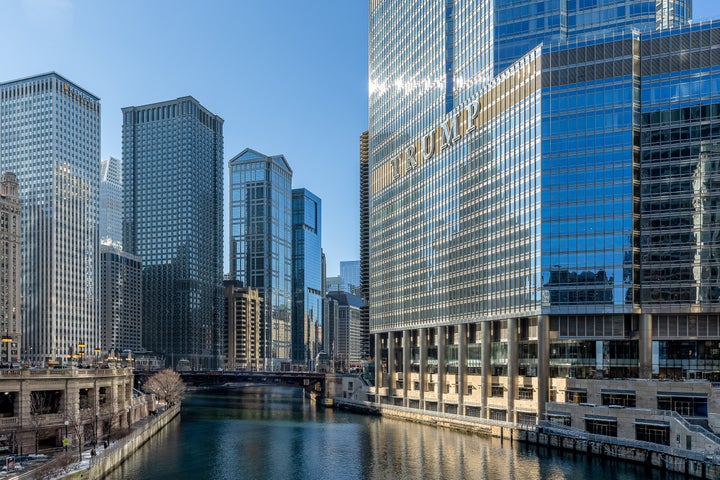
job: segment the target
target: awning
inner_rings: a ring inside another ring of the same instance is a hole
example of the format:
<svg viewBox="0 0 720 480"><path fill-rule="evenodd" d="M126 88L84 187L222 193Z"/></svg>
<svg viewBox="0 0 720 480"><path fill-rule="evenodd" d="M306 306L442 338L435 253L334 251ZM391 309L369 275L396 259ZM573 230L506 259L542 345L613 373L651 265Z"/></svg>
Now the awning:
<svg viewBox="0 0 720 480"><path fill-rule="evenodd" d="M566 392L583 393L587 393L587 389L583 388L566 388L565 390Z"/></svg>
<svg viewBox="0 0 720 480"><path fill-rule="evenodd" d="M594 415L585 415L584 418L586 420L592 420L601 421L612 422L617 423L617 418L613 417L602 416Z"/></svg>
<svg viewBox="0 0 720 480"><path fill-rule="evenodd" d="M635 391L629 390L625 390L605 389L601 389L601 393L604 394L609 394L630 395L635 395L636 393Z"/></svg>
<svg viewBox="0 0 720 480"><path fill-rule="evenodd" d="M547 414L550 417L562 417L571 418L571 414L566 412L556 412L548 411Z"/></svg>
<svg viewBox="0 0 720 480"><path fill-rule="evenodd" d="M636 419L633 423L637 425L644 425L661 427L665 427L669 428L669 423L660 421L641 419Z"/></svg>
<svg viewBox="0 0 720 480"><path fill-rule="evenodd" d="M688 398L707 398L708 397L707 393L685 392L662 392L658 391L657 394L658 397L663 396L661 397Z"/></svg>

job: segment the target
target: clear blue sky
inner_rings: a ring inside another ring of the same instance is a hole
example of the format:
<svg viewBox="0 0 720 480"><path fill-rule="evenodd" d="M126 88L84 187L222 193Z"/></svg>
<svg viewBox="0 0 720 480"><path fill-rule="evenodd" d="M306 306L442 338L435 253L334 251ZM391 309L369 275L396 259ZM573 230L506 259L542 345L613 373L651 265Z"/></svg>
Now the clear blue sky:
<svg viewBox="0 0 720 480"><path fill-rule="evenodd" d="M248 146L268 155L284 154L294 171L293 187L305 187L323 199L323 246L328 259L328 275L339 274L339 261L359 259L358 139L367 126L367 0L203 0L2 0L0 7L0 82L55 70L102 98L102 156L121 156L121 108L192 95L208 109L224 118L225 160ZM720 18L720 0L694 0L695 19Z"/></svg>
<svg viewBox="0 0 720 480"><path fill-rule="evenodd" d="M359 259L359 136L367 127L367 0L204 0L1 0L0 5L0 82L55 70L101 98L102 124L102 157L121 156L121 108L191 95L224 120L225 162L248 146L268 155L284 154L294 171L293 186L307 188L323 200L323 245L328 261L328 275L338 275L340 261Z"/></svg>

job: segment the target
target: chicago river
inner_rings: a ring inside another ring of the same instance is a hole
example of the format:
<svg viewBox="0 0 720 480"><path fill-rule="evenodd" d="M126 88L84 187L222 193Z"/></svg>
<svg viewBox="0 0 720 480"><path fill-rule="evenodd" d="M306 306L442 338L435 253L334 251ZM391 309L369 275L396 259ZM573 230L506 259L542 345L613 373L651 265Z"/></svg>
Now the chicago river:
<svg viewBox="0 0 720 480"><path fill-rule="evenodd" d="M684 477L648 467L524 444L407 422L319 408L303 397L299 389L280 387L248 387L243 389L193 392L184 402L181 416L156 435L108 478L116 480L174 479L401 479L573 479L680 479Z"/></svg>

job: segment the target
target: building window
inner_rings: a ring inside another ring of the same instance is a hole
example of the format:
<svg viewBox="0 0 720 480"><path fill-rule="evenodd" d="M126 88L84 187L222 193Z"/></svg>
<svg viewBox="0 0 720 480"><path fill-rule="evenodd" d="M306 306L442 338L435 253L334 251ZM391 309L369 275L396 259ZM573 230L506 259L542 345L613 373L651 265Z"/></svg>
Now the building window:
<svg viewBox="0 0 720 480"><path fill-rule="evenodd" d="M630 393L626 392L618 392L602 392L602 405L607 406L616 406L629 407L633 408L636 407L636 396L634 392Z"/></svg>
<svg viewBox="0 0 720 480"><path fill-rule="evenodd" d="M518 399L523 400L533 400L533 388L531 387L520 387L518 390Z"/></svg>
<svg viewBox="0 0 720 480"><path fill-rule="evenodd" d="M535 425L537 422L537 416L535 413L523 412L517 412L517 423L525 425Z"/></svg>
<svg viewBox="0 0 720 480"><path fill-rule="evenodd" d="M587 403L587 390L567 390L565 397L565 403Z"/></svg>
<svg viewBox="0 0 720 480"><path fill-rule="evenodd" d="M588 433L613 437L617 437L617 420L609 418L605 419L592 417L594 418L585 417L585 428Z"/></svg>
<svg viewBox="0 0 720 480"><path fill-rule="evenodd" d="M668 424L657 422L648 422L638 421L635 426L636 428L636 440L650 442L665 445L670 445L669 440L670 428Z"/></svg>
<svg viewBox="0 0 720 480"><path fill-rule="evenodd" d="M554 414L548 413L548 421L565 426L571 426L571 416L566 414Z"/></svg>
<svg viewBox="0 0 720 480"><path fill-rule="evenodd" d="M493 384L491 388L491 396L494 397L498 397L502 398L504 395L504 388L502 385L498 384Z"/></svg>
<svg viewBox="0 0 720 480"><path fill-rule="evenodd" d="M506 410L496 409L491 409L493 408L489 409L489 416L491 420L502 421L507 421L507 412Z"/></svg>
<svg viewBox="0 0 720 480"><path fill-rule="evenodd" d="M657 400L657 408L661 410L669 410L674 411L684 416L695 417L708 417L707 396L683 396L680 394L666 394L658 393Z"/></svg>

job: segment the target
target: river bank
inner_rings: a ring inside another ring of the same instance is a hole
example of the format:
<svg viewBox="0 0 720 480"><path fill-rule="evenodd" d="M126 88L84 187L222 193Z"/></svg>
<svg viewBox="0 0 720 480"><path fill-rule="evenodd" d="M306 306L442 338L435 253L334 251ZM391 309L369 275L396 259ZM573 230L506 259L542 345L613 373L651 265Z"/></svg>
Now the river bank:
<svg viewBox="0 0 720 480"><path fill-rule="evenodd" d="M330 405L335 408L341 408L361 412L365 411L385 417L399 419L416 423L444 427L464 432L473 433L499 438L503 441L520 442L562 450L581 453L586 455L639 463L695 478L713 480L720 478L720 456L708 455L658 444L589 434L581 431L546 422L540 425L523 425L437 412L427 412L384 404L340 398L334 398Z"/></svg>

